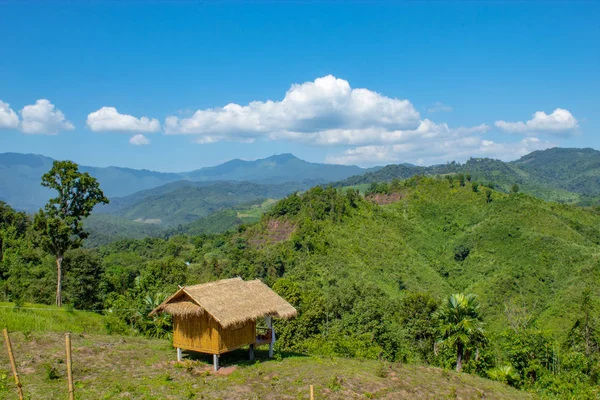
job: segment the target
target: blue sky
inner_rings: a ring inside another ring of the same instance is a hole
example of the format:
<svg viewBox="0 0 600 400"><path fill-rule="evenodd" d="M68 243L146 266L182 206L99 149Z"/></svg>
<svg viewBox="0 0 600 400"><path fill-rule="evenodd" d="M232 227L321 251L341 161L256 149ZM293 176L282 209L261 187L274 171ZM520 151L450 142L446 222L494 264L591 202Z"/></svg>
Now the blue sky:
<svg viewBox="0 0 600 400"><path fill-rule="evenodd" d="M0 151L36 153L95 166L115 165L166 171L181 171L212 165L234 158L252 159L289 152L310 161L343 163L367 166L399 162L427 164L485 156L511 160L533 150L554 146L600 148L599 94L600 90L600 2L393 2L335 4L312 2L155 2L66 2L0 1Z"/></svg>

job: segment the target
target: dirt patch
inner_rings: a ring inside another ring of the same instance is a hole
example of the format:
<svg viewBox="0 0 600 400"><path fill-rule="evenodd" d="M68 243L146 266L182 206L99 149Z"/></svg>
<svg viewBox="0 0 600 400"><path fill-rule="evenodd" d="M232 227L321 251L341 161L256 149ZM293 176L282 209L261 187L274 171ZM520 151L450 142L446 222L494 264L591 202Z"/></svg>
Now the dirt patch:
<svg viewBox="0 0 600 400"><path fill-rule="evenodd" d="M266 244L272 244L287 240L289 240L291 236L297 227L294 223L288 220L271 218L265 222L264 230L248 241L252 246L260 248Z"/></svg>
<svg viewBox="0 0 600 400"><path fill-rule="evenodd" d="M366 197L367 200L379 205L385 205L397 202L401 200L404 196L404 194L395 192L397 193L383 194L378 194L370 195Z"/></svg>
<svg viewBox="0 0 600 400"><path fill-rule="evenodd" d="M237 371L237 366L231 366L227 367L220 367L218 371L214 372L214 375L227 376L234 372L236 369Z"/></svg>

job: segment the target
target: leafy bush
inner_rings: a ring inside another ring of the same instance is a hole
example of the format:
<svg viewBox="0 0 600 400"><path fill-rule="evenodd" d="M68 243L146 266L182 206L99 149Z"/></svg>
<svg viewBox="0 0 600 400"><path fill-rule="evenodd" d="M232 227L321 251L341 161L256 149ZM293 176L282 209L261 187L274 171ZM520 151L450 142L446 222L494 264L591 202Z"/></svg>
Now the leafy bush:
<svg viewBox="0 0 600 400"><path fill-rule="evenodd" d="M469 255L470 253L470 248L462 244L459 245L454 248L454 257L455 261L463 262Z"/></svg>

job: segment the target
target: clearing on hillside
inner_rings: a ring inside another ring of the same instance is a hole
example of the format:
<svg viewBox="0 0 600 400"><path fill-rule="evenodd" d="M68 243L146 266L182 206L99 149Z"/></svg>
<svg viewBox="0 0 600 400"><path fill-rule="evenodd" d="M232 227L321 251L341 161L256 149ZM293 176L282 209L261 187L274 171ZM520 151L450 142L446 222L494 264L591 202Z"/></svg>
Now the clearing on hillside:
<svg viewBox="0 0 600 400"><path fill-rule="evenodd" d="M283 354L269 361L265 350L257 351L257 360L249 363L246 351L233 352L222 357L223 369L217 373L211 372L210 359L189 353L181 364L175 361L175 352L169 341L104 335L74 334L72 338L73 356L73 369L76 399L308 399L310 384L315 385L315 399L347 399L351 398L406 399L513 399L534 398L530 395L499 383L466 374L461 375L441 369L421 366L407 366L355 359L321 358L289 354ZM61 333L11 332L11 338L25 396L32 399L52 399L65 398L67 391L65 363L64 337ZM0 398L10 399L17 397L6 351L0 354Z"/></svg>

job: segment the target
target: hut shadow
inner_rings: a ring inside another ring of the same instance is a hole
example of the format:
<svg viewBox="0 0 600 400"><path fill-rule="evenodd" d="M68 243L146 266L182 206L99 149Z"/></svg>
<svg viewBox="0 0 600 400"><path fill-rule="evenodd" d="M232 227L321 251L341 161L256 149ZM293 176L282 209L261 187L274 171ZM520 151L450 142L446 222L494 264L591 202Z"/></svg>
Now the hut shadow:
<svg viewBox="0 0 600 400"><path fill-rule="evenodd" d="M278 361L288 358L303 357L307 357L307 355L302 353L287 351L276 352L274 358L269 358L268 348L259 348L255 349L254 360L249 359L249 348L243 348L222 354L219 358L220 367L241 366L249 366L258 363ZM211 366L213 362L213 356L209 354L183 350L184 359L187 359L204 363Z"/></svg>

